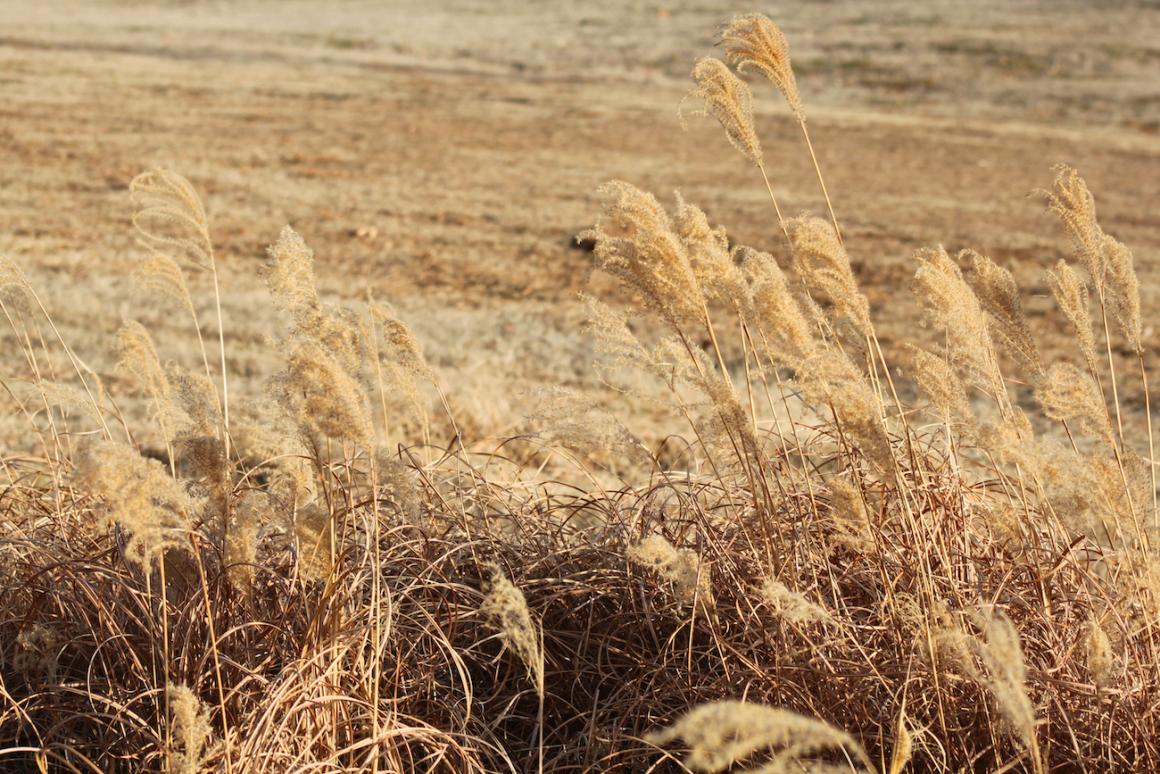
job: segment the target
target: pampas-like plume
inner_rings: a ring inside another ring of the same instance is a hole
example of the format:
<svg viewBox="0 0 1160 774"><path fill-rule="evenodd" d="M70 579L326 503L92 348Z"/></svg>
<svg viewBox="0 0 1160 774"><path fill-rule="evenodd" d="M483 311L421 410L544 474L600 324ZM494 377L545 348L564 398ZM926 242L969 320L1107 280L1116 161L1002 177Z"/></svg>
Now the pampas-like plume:
<svg viewBox="0 0 1160 774"><path fill-rule="evenodd" d="M742 72L751 66L767 77L784 96L795 115L802 122L805 117L791 63L788 43L782 31L766 15L754 13L735 17L722 31L721 40L725 48L727 60Z"/></svg>
<svg viewBox="0 0 1160 774"><path fill-rule="evenodd" d="M269 291L276 304L289 313L297 325L307 326L315 321L321 310L321 303L316 287L313 266L314 254L301 236L287 224L281 231L277 241L266 249L270 259L265 276Z"/></svg>
<svg viewBox="0 0 1160 774"><path fill-rule="evenodd" d="M992 394L1001 407L1009 407L1004 380L1000 372L985 314L977 298L967 283L960 269L943 248L925 249L916 254L920 264L915 276L918 292L923 298L927 320L936 325L946 337L952 365L965 369L971 382L976 386Z"/></svg>
<svg viewBox="0 0 1160 774"><path fill-rule="evenodd" d="M1090 312L1088 291L1086 283L1068 263L1061 259L1052 270L1048 270L1047 275L1048 284L1058 307L1070 323L1086 365L1091 373L1096 373L1096 347Z"/></svg>
<svg viewBox="0 0 1160 774"><path fill-rule="evenodd" d="M129 446L109 441L101 441L90 445L78 465L81 480L87 489L107 506L110 519L121 523L131 535L125 555L146 566L169 548L189 548L187 536L193 525L192 515L198 511L197 505L178 481L171 477L159 461L144 458Z"/></svg>
<svg viewBox="0 0 1160 774"><path fill-rule="evenodd" d="M628 288L639 293L647 306L657 312L677 333L686 323L705 324L704 298L690 264L688 254L668 215L655 197L624 182L612 181L597 189L602 201L602 214L608 225L600 224L580 236L595 240L595 257L605 270L622 280Z"/></svg>
<svg viewBox="0 0 1160 774"><path fill-rule="evenodd" d="M816 217L804 216L789 220L786 224L792 245L796 271L811 291L830 301L838 317L847 319L863 337L873 336L868 301L858 288L846 250L830 222Z"/></svg>
<svg viewBox="0 0 1160 774"><path fill-rule="evenodd" d="M1116 659L1110 640L1096 618L1090 618L1086 625L1082 643L1088 672L1095 684L1101 687L1111 684L1114 678Z"/></svg>
<svg viewBox="0 0 1160 774"><path fill-rule="evenodd" d="M169 698L173 736L176 749L169 750L168 774L196 774L201 771L207 745L212 733L208 710L189 687L170 683L167 687Z"/></svg>
<svg viewBox="0 0 1160 774"><path fill-rule="evenodd" d="M286 371L272 383L280 404L292 415L300 428L308 433L317 432L328 438L356 443L369 448L374 434L366 394L360 385L326 349L316 342L308 339L299 338L293 341Z"/></svg>
<svg viewBox="0 0 1160 774"><path fill-rule="evenodd" d="M660 747L682 739L689 749L684 762L689 769L707 774L723 772L762 750L769 750L769 760L753 768L743 770L743 774L779 774L803 771L816 771L825 764L818 760L820 754L838 752L857 762L857 766L829 769L841 771L870 771L873 767L861 745L849 734L826 723L785 710L734 700L726 700L701 705L691 710L669 727L649 734L645 740Z"/></svg>
<svg viewBox="0 0 1160 774"><path fill-rule="evenodd" d="M189 417L174 401L173 390L165 370L161 364L153 342L147 330L138 321L126 320L118 333L118 371L132 382L142 392L148 396L153 406L154 415L166 443L172 443L189 423Z"/></svg>
<svg viewBox="0 0 1160 774"><path fill-rule="evenodd" d="M534 681L538 695L543 696L544 686L544 664L541 638L533 621L523 592L508 579L500 566L494 563L487 565L491 576L485 585L485 595L480 607L480 612L491 627L498 631L508 648L515 652Z"/></svg>
<svg viewBox="0 0 1160 774"><path fill-rule="evenodd" d="M697 62L692 72L696 86L688 95L704 101L704 109L691 111L696 114L711 116L719 121L732 145L744 156L754 164L760 166L763 159L762 149L754 126L751 92L747 84L730 71L727 65L716 58L706 57ZM682 102L681 112L684 116L684 107Z"/></svg>
<svg viewBox="0 0 1160 774"><path fill-rule="evenodd" d="M804 595L793 591L775 579L770 578L765 580L759 590L759 595L775 615L792 624L803 625L821 624L831 622L834 618L825 608L808 600Z"/></svg>
<svg viewBox="0 0 1160 774"><path fill-rule="evenodd" d="M676 549L663 535L653 534L627 549L626 555L633 563L654 570L663 578L671 582L678 598L684 604L691 604L696 600L711 608L713 601L708 568L702 566L701 558L691 549Z"/></svg>
<svg viewBox="0 0 1160 774"><path fill-rule="evenodd" d="M787 279L772 255L743 247L737 250L738 260L749 282L748 306L744 310L748 323L765 336L768 343L767 354L775 365L797 369L810 356L816 346L811 325L790 289Z"/></svg>
<svg viewBox="0 0 1160 774"><path fill-rule="evenodd" d="M942 637L959 656L961 665L972 678L991 694L1014 739L1030 753L1035 772L1042 772L1036 733L1035 709L1026 687L1026 668L1018 633L1011 621L1004 614L985 615L979 614L977 623L985 639L976 638L961 631L944 631Z"/></svg>
<svg viewBox="0 0 1160 774"><path fill-rule="evenodd" d="M1007 351L1026 368L1032 382L1038 382L1045 374L1042 361L1022 308L1018 287L1010 271L998 265L990 258L972 250L965 250L962 255L970 258L972 269L971 283L976 296L992 322L990 330Z"/></svg>
<svg viewBox="0 0 1160 774"><path fill-rule="evenodd" d="M195 310L184 274L177 262L171 256L158 252L151 252L134 270L132 276L137 287L146 296L160 296L184 309L196 318Z"/></svg>
<svg viewBox="0 0 1160 774"><path fill-rule="evenodd" d="M1106 235L1104 242L1107 272L1106 277L1106 302L1120 328L1121 333L1132 350L1137 353L1143 352L1142 333L1142 322L1138 280L1131 251L1127 246L1111 237Z"/></svg>
<svg viewBox="0 0 1160 774"><path fill-rule="evenodd" d="M811 357L799 365L798 382L806 396L814 405L826 406L834 411L844 435L863 455L883 472L893 471L895 463L889 437L883 424L880 401L867 380L843 353L833 349L817 348Z"/></svg>
<svg viewBox="0 0 1160 774"><path fill-rule="evenodd" d="M1098 295L1102 297L1105 279L1106 259L1104 248L1105 235L1097 221L1094 199L1087 186L1076 170L1065 165L1056 166L1057 175L1051 191L1038 191L1048 203L1049 209L1059 217L1072 240L1078 254L1085 266Z"/></svg>
<svg viewBox="0 0 1160 774"><path fill-rule="evenodd" d="M1082 430L1092 436L1113 444L1112 428L1105 403L1098 387L1091 376L1070 363L1054 363L1035 393L1048 417L1063 422L1077 421Z"/></svg>
<svg viewBox="0 0 1160 774"><path fill-rule="evenodd" d="M707 300L732 307L742 305L747 294L747 286L743 272L733 259L726 233L723 227L712 228L705 213L699 208L686 202L678 191L676 195L677 209L673 218L675 229L686 249L692 270Z"/></svg>
<svg viewBox="0 0 1160 774"><path fill-rule="evenodd" d="M200 198L190 182L175 172L158 168L139 175L130 182L129 189L138 208L133 217L133 222L143 240L153 251L164 253L171 249L200 269L212 270L214 262L206 212Z"/></svg>
<svg viewBox="0 0 1160 774"><path fill-rule="evenodd" d="M958 422L970 425L974 423L974 417L967 398L966 390L956 372L947 364L945 360L917 347L912 347L913 359L913 376L917 385L927 396L946 422Z"/></svg>
<svg viewBox="0 0 1160 774"><path fill-rule="evenodd" d="M838 533L838 540L853 550L867 555L875 551L875 543L870 518L859 490L846 480L839 478L833 478L828 483L830 494L830 518Z"/></svg>

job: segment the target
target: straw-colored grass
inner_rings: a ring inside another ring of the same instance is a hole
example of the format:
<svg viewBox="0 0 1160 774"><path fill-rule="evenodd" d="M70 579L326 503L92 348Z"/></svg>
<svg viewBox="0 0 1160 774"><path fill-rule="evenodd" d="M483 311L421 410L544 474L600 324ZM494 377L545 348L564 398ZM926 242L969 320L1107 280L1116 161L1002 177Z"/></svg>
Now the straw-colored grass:
<svg viewBox="0 0 1160 774"><path fill-rule="evenodd" d="M384 303L330 306L318 296L308 238L286 228L269 251L268 288L287 325L272 336L283 363L258 404L229 398L229 319L204 330L189 297L190 282L216 282L211 225L193 185L172 171L153 170L133 182L144 249L137 283L189 318L200 361L170 364L144 325L127 319L114 343L120 362L116 380L96 375L57 330L37 291L13 262L0 260L0 313L14 335L31 389L3 385L18 403L40 453L0 459L0 768L23 771L346 772L641 771L1153 771L1160 768L1160 559L1143 319L1131 253L1098 225L1092 194L1075 171L1062 169L1046 199L1075 246L1077 262L1042 267L1060 311L1076 333L1072 360L1044 363L1012 274L985 256L933 246L916 254L914 293L939 337L892 364L877 341L874 310L861 291L837 219L770 217L781 226L793 259L783 268L770 252L736 245L695 206L678 198L674 211L627 182L604 186L599 224L589 232L599 266L631 291L625 309L589 301L607 379L636 368L689 431L677 460L651 450L591 406L554 396L542 447L522 439L478 450L453 416L454 377L429 367L412 332ZM769 19L751 14L724 28L728 59L770 77L806 129L785 39ZM695 91L746 160L765 170L746 85L720 60L702 61ZM1124 378L1142 379L1146 413L1133 413L1118 400ZM135 397L148 403L152 426L130 426L118 404Z"/></svg>

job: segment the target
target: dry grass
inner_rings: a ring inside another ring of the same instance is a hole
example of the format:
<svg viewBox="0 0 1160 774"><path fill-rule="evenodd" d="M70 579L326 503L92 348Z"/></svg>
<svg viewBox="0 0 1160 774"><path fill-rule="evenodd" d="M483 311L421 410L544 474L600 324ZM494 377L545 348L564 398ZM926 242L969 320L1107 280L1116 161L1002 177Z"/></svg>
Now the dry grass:
<svg viewBox="0 0 1160 774"><path fill-rule="evenodd" d="M331 307L319 299L307 240L287 228L270 251L267 284L286 328L271 344L282 363L257 402L229 396L229 320L216 303L212 323L202 322L187 292L187 270L216 274L211 225L191 184L161 169L134 181L145 248L139 284L179 302L201 359L163 364L145 326L126 320L117 342L123 378L108 388L60 333L36 289L12 262L0 262L0 308L27 369L28 390L8 389L40 451L0 459L0 764L29 771L671 771L1026 770L1155 770L1160 764L1158 520L1150 419L1142 433L1125 430L1119 385L1138 378L1147 405L1147 353L1132 254L1098 225L1092 196L1077 173L1063 169L1046 198L1072 238L1085 279L1065 262L1049 279L1063 316L1077 329L1073 361L1045 362L1012 275L982 255L933 247L916 255L914 291L943 342L939 352L915 348L914 380L930 400L914 399L882 348L835 216L781 222L793 258L791 275L768 253L734 245L698 208L679 198L675 212L626 182L604 187L602 222L590 232L598 264L630 291L629 315L591 301L606 379L622 379L688 424L679 455L652 454L627 432L597 430L586 405L579 420L555 408L556 444L516 438L488 450L465 444L453 398L403 322L380 302ZM699 66L698 92L747 160L762 165L745 85L720 62ZM750 15L725 28L731 56L768 74L785 96L794 82L784 39L770 20ZM132 427L118 406L121 389L145 396L154 427ZM1125 376L1123 350L1135 357L1140 375ZM795 85L791 107L806 127Z"/></svg>

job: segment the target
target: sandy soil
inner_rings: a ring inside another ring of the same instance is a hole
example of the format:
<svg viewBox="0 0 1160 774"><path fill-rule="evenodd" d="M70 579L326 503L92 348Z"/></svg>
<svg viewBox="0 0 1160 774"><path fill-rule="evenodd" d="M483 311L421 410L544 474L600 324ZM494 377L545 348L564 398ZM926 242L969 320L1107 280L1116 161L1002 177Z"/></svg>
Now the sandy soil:
<svg viewBox="0 0 1160 774"><path fill-rule="evenodd" d="M147 166L168 165L189 177L205 195L226 279L226 316L238 386L255 394L274 361L269 341L280 325L264 304L260 272L265 248L289 222L315 247L322 284L335 297L389 299L412 325L478 433L508 433L525 411L522 389L563 382L599 394L576 293L607 290L572 237L596 217L593 189L608 178L626 179L663 197L676 188L728 228L736 241L783 253L760 177L730 149L717 125L697 120L684 131L676 113L693 60L711 51L714 27L741 7L719 0L655 2L317 2L2 2L0 9L0 251L25 266L76 349L101 373L112 368L111 335L124 315L143 318L155 328L166 357L188 357L171 315L133 298L127 275L141 252L134 244L126 183ZM917 246L976 247L1015 271L1036 317L1049 308L1042 271L1068 252L1059 228L1028 193L1051 182L1053 163L1077 166L1095 190L1104 228L1135 249L1147 310L1160 302L1160 8L1151 3L993 2L953 3L836 0L763 6L787 30L815 144L855 263L889 348L914 331L915 315L906 288ZM769 85L755 82L759 123L776 192L789 212L824 208L795 124ZM1060 346L1058 318L1044 318L1049 345ZM1160 333L1148 325L1148 346L1160 346Z"/></svg>

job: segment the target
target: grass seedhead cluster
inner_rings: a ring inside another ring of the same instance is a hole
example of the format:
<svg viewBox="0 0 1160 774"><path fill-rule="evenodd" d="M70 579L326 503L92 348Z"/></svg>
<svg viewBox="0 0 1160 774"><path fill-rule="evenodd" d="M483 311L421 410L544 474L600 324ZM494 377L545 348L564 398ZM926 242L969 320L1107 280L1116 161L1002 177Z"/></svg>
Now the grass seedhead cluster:
<svg viewBox="0 0 1160 774"><path fill-rule="evenodd" d="M999 260L931 245L915 254L913 292L928 325L910 341L879 342L875 308L858 285L858 244L844 241L836 216L782 219L764 164L748 86L720 59L700 60L693 90L771 194L775 244L744 247L679 194L672 208L625 181L601 187L599 223L590 230L596 265L624 287L620 302L586 298L601 377L687 426L684 438L638 436L585 395L549 390L533 417L551 426L502 442L472 436L412 331L388 304L360 289L341 303L320 292L308 240L286 227L269 250L264 279L285 325L269 334L279 357L258 400L229 395L231 367L210 218L193 185L172 171L152 170L130 184L142 252L134 283L187 315L195 362L143 320L125 320L109 347L118 367L100 374L63 338L35 286L14 262L0 258L0 311L26 384L3 386L28 424L30 451L0 456L0 769L26 771L323 772L522 772L1155 771L1160 769L1160 526L1148 387L1148 350L1131 251L1100 228L1091 191L1075 171L1063 168L1045 199L1071 241L1075 259L1043 267L1055 304L1075 335L1074 353L1053 359L1024 310L1025 293ZM728 63L766 75L789 102L829 206L783 34L764 16L737 17L721 35ZM194 298L214 298L218 352L212 355ZM1138 380L1144 411L1119 399L1127 379Z"/></svg>

